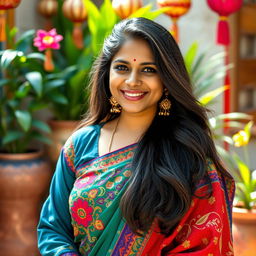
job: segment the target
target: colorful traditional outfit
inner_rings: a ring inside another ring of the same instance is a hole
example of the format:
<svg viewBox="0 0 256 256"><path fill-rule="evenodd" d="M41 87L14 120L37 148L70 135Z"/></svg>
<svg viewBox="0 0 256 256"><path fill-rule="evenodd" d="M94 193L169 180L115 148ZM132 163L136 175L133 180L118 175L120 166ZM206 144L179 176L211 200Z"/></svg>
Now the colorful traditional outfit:
<svg viewBox="0 0 256 256"><path fill-rule="evenodd" d="M113 256L140 255L159 256L164 255L229 256L233 255L231 232L231 212L234 190L233 180L226 178L219 174L210 160L208 164L208 174L212 182L213 192L211 197L203 199L194 196L190 208L169 237L161 234L156 221L152 223L150 230L142 236L135 235L130 229L121 215L119 207L120 200L127 186L131 172L131 164L137 144L133 144L102 156L98 156L98 143L101 125L93 125L79 130L73 134L63 147L52 182L49 196L42 209L38 230L39 248L43 256L87 256ZM197 186L196 194L200 195L208 188L204 179Z"/></svg>

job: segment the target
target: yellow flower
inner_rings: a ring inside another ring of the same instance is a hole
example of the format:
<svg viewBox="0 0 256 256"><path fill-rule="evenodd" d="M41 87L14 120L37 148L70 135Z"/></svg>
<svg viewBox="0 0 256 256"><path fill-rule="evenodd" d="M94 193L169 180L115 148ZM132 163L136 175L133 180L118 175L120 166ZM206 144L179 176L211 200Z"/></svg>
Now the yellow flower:
<svg viewBox="0 0 256 256"><path fill-rule="evenodd" d="M103 230L104 229L104 225L102 221L100 220L96 220L94 225L97 230Z"/></svg>
<svg viewBox="0 0 256 256"><path fill-rule="evenodd" d="M109 181L108 181L106 185L107 190L108 189L112 189L114 185L114 183Z"/></svg>
<svg viewBox="0 0 256 256"><path fill-rule="evenodd" d="M218 237L214 237L213 242L216 246L218 242Z"/></svg>
<svg viewBox="0 0 256 256"><path fill-rule="evenodd" d="M208 199L208 203L211 205L214 204L215 200L216 201L214 196L212 196Z"/></svg>
<svg viewBox="0 0 256 256"><path fill-rule="evenodd" d="M207 245L209 242L207 238L205 236L202 240L202 243L205 245Z"/></svg>
<svg viewBox="0 0 256 256"><path fill-rule="evenodd" d="M97 189L93 189L89 191L88 196L92 198L95 198L98 192L98 190Z"/></svg>
<svg viewBox="0 0 256 256"><path fill-rule="evenodd" d="M185 240L182 245L184 248L189 248L190 246L190 241L189 240Z"/></svg>
<svg viewBox="0 0 256 256"><path fill-rule="evenodd" d="M232 136L233 142L234 140L234 145L237 147L239 147L247 145L249 141L249 137L247 133L243 130L240 130L240 131Z"/></svg>

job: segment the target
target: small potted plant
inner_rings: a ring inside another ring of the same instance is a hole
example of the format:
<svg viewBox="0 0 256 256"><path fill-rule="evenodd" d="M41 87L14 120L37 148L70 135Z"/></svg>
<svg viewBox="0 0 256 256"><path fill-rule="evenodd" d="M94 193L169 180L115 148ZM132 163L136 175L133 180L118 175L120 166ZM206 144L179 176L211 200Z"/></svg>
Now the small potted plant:
<svg viewBox="0 0 256 256"><path fill-rule="evenodd" d="M52 174L51 167L42 150L41 143L50 143L47 135L50 131L49 126L38 118L38 111L43 111L48 107L50 100L50 96L64 84L63 79L57 79L55 74L50 74L45 71L43 66L44 58L44 54L31 52L32 40L34 36L34 31L26 31L17 42L12 44L10 49L4 50L0 52L0 68L2 77L0 80L0 191L1 195L0 202L0 224L1 228L0 232L1 254L6 255L26 255L28 251L34 255L40 255L37 249L36 234L36 227L39 216L39 211L41 203L47 191ZM14 39L10 37L15 34L13 29L8 35L10 40L12 43Z"/></svg>
<svg viewBox="0 0 256 256"><path fill-rule="evenodd" d="M235 147L243 148L243 158L236 153L231 154L232 157L230 163L234 167L230 169L233 170L233 174L236 181L236 191L234 203L233 214L233 224L234 246L235 254L242 256L251 256L255 255L256 247L256 178L256 170L250 169L250 161L248 149L248 144L250 140L251 134L251 129L253 125L252 120L246 124L244 128L232 136Z"/></svg>

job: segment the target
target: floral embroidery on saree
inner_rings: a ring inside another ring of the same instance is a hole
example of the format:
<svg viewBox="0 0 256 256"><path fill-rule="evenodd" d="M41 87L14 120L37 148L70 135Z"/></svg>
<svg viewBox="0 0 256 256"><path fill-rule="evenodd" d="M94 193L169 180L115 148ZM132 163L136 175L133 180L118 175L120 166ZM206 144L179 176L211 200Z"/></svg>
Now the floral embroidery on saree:
<svg viewBox="0 0 256 256"><path fill-rule="evenodd" d="M95 159L79 167L76 172L76 180L69 199L70 211L74 232L75 242L80 244L79 252L83 255L100 255L99 251L104 247L104 243L108 244L108 248L103 255L138 255L142 248L143 241L146 240L147 236L137 236L131 231L121 216L119 206L120 199L124 192L131 174L130 166L136 145L132 145L128 147ZM110 232L112 221L117 228L110 234L105 235L106 232ZM111 241L99 241L105 236L108 238L112 236ZM111 250L111 243L113 245ZM97 252L97 246L99 247Z"/></svg>
<svg viewBox="0 0 256 256"><path fill-rule="evenodd" d="M63 148L64 153L64 157L68 166L71 170L71 171L75 172L75 168L74 163L75 155L74 146L72 140L72 138L70 137L65 144L65 146Z"/></svg>

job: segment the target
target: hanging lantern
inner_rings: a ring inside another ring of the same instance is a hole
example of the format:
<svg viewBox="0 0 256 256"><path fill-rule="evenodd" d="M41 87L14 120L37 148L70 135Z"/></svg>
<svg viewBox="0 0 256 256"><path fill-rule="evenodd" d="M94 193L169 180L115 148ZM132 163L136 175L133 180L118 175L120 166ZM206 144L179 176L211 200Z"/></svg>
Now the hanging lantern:
<svg viewBox="0 0 256 256"><path fill-rule="evenodd" d="M6 12L8 9L12 9L17 7L20 4L21 0L0 0L0 42L2 42L6 41L5 27L6 25Z"/></svg>
<svg viewBox="0 0 256 256"><path fill-rule="evenodd" d="M6 10L10 9L15 8L20 4L21 0L0 0L0 10Z"/></svg>
<svg viewBox="0 0 256 256"><path fill-rule="evenodd" d="M229 65L229 51L228 47L230 43L230 37L228 20L228 16L233 13L237 11L241 8L243 1L244 0L207 0L207 2L210 8L219 15L219 19L217 33L217 43L225 46L226 57L225 60L225 65ZM230 81L229 72L227 69L226 72L224 80L224 84L228 89L224 91L224 101L223 112L226 114L230 112ZM228 144L226 143L225 142L224 146L228 151ZM224 133L226 133L228 129L229 128L224 128ZM229 120L225 120L226 124Z"/></svg>
<svg viewBox="0 0 256 256"><path fill-rule="evenodd" d="M56 14L58 9L58 4L57 0L41 0L38 5L38 10L40 14L44 16L47 20L47 22L45 28L47 30L51 29L52 28L52 24L50 18Z"/></svg>
<svg viewBox="0 0 256 256"><path fill-rule="evenodd" d="M112 2L112 6L118 16L122 19L124 19L128 17L136 11L142 7L142 0L113 0Z"/></svg>
<svg viewBox="0 0 256 256"><path fill-rule="evenodd" d="M83 0L65 0L62 7L64 15L74 23L73 34L73 38L75 46L80 49L83 48L83 40L82 23L86 20L87 16L87 11L84 5Z"/></svg>
<svg viewBox="0 0 256 256"><path fill-rule="evenodd" d="M191 0L157 0L158 5L161 7L168 7L168 10L164 12L167 15L172 19L173 24L170 31L171 31L172 34L177 42L179 41L178 25L177 23L179 18L188 12L191 6Z"/></svg>
<svg viewBox="0 0 256 256"><path fill-rule="evenodd" d="M217 43L220 44L225 45L229 45L230 43L229 27L228 22L227 20L229 15L237 11L241 8L243 1L244 0L207 0L207 2L210 8L214 11L218 13L219 17L218 27L217 36Z"/></svg>

